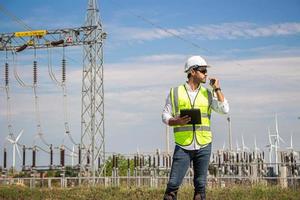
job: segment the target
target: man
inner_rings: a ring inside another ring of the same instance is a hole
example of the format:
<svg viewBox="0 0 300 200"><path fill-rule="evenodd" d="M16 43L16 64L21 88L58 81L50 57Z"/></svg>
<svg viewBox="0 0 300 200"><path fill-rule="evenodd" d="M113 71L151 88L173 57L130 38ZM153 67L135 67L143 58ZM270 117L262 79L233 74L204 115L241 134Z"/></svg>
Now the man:
<svg viewBox="0 0 300 200"><path fill-rule="evenodd" d="M177 192L182 181L191 162L193 162L194 178L194 200L206 200L206 195L205 190L208 167L211 153L211 149L212 135L210 127L211 110L223 114L229 113L229 106L227 100L225 99L220 87L220 81L216 78L210 78L210 84L213 90L211 91L201 85L207 82L207 70L208 66L206 61L201 56L192 56L185 62L185 73L187 73L187 82L175 88L171 88L170 92L167 98L165 106L162 115L162 119L164 123L174 128L175 148L173 156L172 167L168 184L164 196L164 200L176 200L177 196ZM180 109L200 109L201 117L201 124L188 124L191 119L188 115L180 117Z"/></svg>

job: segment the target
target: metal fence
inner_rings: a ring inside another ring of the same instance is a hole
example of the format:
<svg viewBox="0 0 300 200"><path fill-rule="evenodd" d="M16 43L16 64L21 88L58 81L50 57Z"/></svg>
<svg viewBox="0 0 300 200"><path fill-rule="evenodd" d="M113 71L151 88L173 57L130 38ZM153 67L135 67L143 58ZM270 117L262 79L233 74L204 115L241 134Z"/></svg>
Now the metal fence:
<svg viewBox="0 0 300 200"><path fill-rule="evenodd" d="M0 177L0 185L19 185L26 186L32 188L43 188L62 187L60 188L70 187L87 186L91 185L107 187L147 187L154 188L165 187L168 180L167 176L162 177L146 176L120 176L116 177L55 177L37 178L33 177L29 178L16 178ZM292 188L295 190L300 189L300 176L294 177L288 177L284 178L278 177L247 177L231 176L217 177L209 176L207 184L209 188L226 187L237 185L249 185L262 184L268 186L272 186L277 185L283 187L287 187ZM183 181L183 185L193 185L193 176L186 176Z"/></svg>

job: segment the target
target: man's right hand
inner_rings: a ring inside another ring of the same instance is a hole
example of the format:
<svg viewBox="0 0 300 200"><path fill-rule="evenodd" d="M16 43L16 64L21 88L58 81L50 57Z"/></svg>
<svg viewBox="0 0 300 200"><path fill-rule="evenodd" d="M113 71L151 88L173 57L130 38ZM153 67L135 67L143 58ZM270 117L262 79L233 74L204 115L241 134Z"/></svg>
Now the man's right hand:
<svg viewBox="0 0 300 200"><path fill-rule="evenodd" d="M187 114L186 116L180 117L175 117L170 119L169 122L169 126L184 125L185 125L189 122L191 121L191 116L190 118Z"/></svg>

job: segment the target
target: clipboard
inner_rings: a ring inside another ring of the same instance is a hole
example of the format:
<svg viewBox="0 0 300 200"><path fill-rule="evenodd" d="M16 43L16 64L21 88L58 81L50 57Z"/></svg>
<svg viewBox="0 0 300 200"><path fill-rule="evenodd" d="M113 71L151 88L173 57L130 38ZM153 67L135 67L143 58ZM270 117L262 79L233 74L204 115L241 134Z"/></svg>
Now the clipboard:
<svg viewBox="0 0 300 200"><path fill-rule="evenodd" d="M188 115L190 118L191 116L191 121L187 123L190 124L202 124L201 117L201 113L200 109L181 109L180 112L180 117L182 117Z"/></svg>

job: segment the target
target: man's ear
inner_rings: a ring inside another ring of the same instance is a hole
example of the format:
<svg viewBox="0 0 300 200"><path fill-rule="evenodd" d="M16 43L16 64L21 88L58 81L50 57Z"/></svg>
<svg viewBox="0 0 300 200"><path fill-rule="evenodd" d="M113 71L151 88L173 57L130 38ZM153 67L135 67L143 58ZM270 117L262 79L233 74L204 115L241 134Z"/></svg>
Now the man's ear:
<svg viewBox="0 0 300 200"><path fill-rule="evenodd" d="M193 75L197 72L193 69L190 70L191 75Z"/></svg>

